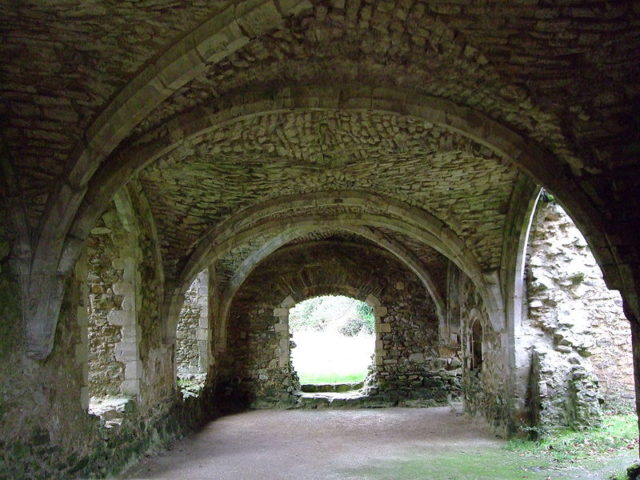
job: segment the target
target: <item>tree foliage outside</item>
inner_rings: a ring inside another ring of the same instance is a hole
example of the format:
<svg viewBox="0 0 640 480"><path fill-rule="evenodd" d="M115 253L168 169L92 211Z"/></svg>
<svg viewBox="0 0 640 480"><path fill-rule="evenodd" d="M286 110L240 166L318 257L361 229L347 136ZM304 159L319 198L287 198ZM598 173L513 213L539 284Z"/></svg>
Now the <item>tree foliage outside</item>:
<svg viewBox="0 0 640 480"><path fill-rule="evenodd" d="M370 334L374 332L375 320L372 307L363 302L343 296L322 296L303 301L291 309L289 321L290 328L292 333L303 331L336 331L346 336L354 336L363 333Z"/></svg>

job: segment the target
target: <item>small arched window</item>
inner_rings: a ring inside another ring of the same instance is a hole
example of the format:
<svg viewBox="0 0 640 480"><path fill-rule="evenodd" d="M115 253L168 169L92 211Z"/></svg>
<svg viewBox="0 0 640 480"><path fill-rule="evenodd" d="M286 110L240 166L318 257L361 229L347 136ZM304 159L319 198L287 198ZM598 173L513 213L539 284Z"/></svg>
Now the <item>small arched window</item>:
<svg viewBox="0 0 640 480"><path fill-rule="evenodd" d="M471 330L471 343L470 341L471 350L470 354L471 360L471 371L480 372L482 368L483 357L482 346L483 329L480 320L475 320L472 325Z"/></svg>

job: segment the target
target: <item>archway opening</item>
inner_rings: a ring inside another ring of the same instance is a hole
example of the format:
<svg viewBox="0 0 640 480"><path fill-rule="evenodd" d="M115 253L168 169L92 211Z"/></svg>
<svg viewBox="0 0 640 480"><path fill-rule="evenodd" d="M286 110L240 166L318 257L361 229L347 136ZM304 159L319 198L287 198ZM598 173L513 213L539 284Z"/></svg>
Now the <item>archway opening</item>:
<svg viewBox="0 0 640 480"><path fill-rule="evenodd" d="M366 303L344 296L322 296L309 299L299 303L289 311L289 326L294 348L291 353L292 365L300 380L301 385L348 385L354 388L360 388L374 364L375 338L375 318L373 308Z"/></svg>

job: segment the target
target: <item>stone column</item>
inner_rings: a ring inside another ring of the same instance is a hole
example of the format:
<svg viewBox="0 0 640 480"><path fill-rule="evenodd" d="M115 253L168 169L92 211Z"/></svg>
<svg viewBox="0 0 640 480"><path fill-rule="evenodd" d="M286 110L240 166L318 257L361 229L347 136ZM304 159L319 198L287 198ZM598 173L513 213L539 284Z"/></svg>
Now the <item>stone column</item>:
<svg viewBox="0 0 640 480"><path fill-rule="evenodd" d="M636 411L639 416L638 423L640 428L640 324L626 301L624 301L624 312L630 323L632 338L633 358L634 374L635 390L636 394L635 398L636 404Z"/></svg>

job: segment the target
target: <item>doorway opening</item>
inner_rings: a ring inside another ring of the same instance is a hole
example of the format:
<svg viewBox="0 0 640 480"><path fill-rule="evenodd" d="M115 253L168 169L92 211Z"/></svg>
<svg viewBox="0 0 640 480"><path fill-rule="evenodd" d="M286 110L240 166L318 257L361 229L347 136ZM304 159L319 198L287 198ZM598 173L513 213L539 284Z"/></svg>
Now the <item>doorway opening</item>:
<svg viewBox="0 0 640 480"><path fill-rule="evenodd" d="M375 348L375 318L373 308L366 303L344 296L322 296L309 299L299 303L289 311L289 327L294 347L291 356L292 365L300 380L301 385L343 385L347 388L360 389L374 364Z"/></svg>

